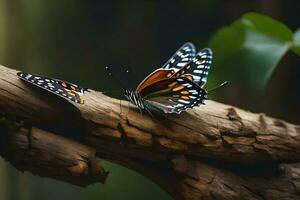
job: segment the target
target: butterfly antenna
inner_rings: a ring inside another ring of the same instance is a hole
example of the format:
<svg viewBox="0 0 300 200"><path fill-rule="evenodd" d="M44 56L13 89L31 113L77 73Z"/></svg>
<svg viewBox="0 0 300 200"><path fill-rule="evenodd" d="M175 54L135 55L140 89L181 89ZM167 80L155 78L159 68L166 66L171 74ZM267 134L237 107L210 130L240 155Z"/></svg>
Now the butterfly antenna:
<svg viewBox="0 0 300 200"><path fill-rule="evenodd" d="M228 82L230 81L226 81L217 86L207 91L209 92L209 93L218 89L230 83Z"/></svg>

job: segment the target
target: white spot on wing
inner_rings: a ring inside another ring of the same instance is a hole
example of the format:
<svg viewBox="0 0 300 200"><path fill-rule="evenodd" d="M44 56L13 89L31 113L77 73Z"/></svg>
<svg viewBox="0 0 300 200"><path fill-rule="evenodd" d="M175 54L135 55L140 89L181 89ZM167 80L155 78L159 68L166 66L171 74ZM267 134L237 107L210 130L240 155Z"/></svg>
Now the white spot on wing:
<svg viewBox="0 0 300 200"><path fill-rule="evenodd" d="M182 63L178 63L177 66L179 67L183 67L187 64L184 62L180 62Z"/></svg>
<svg viewBox="0 0 300 200"><path fill-rule="evenodd" d="M185 104L189 104L189 101L183 100L184 99L180 99L177 101Z"/></svg>
<svg viewBox="0 0 300 200"><path fill-rule="evenodd" d="M195 70L192 72L196 73L200 73L198 74L203 73L203 70Z"/></svg>

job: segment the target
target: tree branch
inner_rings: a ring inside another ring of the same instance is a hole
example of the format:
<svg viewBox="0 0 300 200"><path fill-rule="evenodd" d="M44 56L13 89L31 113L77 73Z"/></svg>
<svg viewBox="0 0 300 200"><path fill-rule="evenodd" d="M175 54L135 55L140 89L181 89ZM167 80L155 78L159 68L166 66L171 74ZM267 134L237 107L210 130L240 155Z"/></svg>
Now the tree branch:
<svg viewBox="0 0 300 200"><path fill-rule="evenodd" d="M176 198L195 199L271 199L268 191L273 190L292 199L299 194L298 180L287 175L286 171L300 170L299 165L278 165L278 163L289 162L298 162L300 158L299 150L300 144L300 126L289 123L282 120L271 118L263 114L255 114L230 106L207 100L207 105L189 111L180 115L164 115L154 114L153 119L145 114L141 115L132 105L128 114L127 102L123 101L121 108L119 101L92 90L84 94L85 105L72 104L47 92L21 81L16 75L17 71L0 66L0 109L34 126L43 127L47 130L64 133L71 132L81 133L80 141L86 145L96 149L98 156L115 162L133 169L149 177L168 191ZM244 175L238 168L246 169L249 164L253 166L267 165L274 169L270 174L268 179L263 178L264 172L262 168L258 167L259 175ZM277 185L269 180L276 179ZM287 181L291 187L285 187ZM262 183L260 188L256 182ZM287 189L282 191L281 187Z"/></svg>
<svg viewBox="0 0 300 200"><path fill-rule="evenodd" d="M31 171L33 174L41 176L49 177L71 183L72 184L80 186L86 186L98 182L104 183L108 173L101 167L99 161L97 161L95 149L71 140L37 128L29 128L19 127L22 125L0 116L1 120L0 124L1 136L0 140L1 142L0 154L10 162L16 168L21 171Z"/></svg>

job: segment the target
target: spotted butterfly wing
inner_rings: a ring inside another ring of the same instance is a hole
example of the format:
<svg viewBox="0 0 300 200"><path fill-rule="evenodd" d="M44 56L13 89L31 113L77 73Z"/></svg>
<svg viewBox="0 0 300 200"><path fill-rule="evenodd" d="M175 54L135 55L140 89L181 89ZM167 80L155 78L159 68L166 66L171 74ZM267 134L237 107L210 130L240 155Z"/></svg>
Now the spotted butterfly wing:
<svg viewBox="0 0 300 200"><path fill-rule="evenodd" d="M177 50L167 62L160 68L156 70L150 74L140 83L136 89L137 94L138 93L144 88L158 81L166 78L170 78L172 75L183 67L195 57L195 48L193 44L189 42L187 42Z"/></svg>
<svg viewBox="0 0 300 200"><path fill-rule="evenodd" d="M184 76L188 77L190 80L202 87L204 86L207 81L207 78L208 74L212 61L212 50L208 48L205 48L198 52L196 56L188 63L181 69L171 76L174 76L172 77Z"/></svg>
<svg viewBox="0 0 300 200"><path fill-rule="evenodd" d="M85 94L84 93L84 88L81 87L77 85L66 81L55 79L59 85L60 85L65 88L65 89L69 91L73 91L78 94L81 95Z"/></svg>
<svg viewBox="0 0 300 200"><path fill-rule="evenodd" d="M23 72L18 72L17 75L23 80L41 88L51 92L59 96L77 103L82 104L84 103L82 96L84 92L83 88L75 84L60 80L46 77L38 76L31 74Z"/></svg>
<svg viewBox="0 0 300 200"><path fill-rule="evenodd" d="M200 50L196 56L194 45L190 43L186 43L171 57L163 67L156 70L148 76L140 83L135 92L126 90L125 93L126 98L128 99L141 110L144 109L148 110L151 109L162 111L165 113L176 113L178 114L187 109L202 104L205 99L207 99L207 92L203 88L207 80L208 73L212 60L212 51L209 49Z"/></svg>
<svg viewBox="0 0 300 200"><path fill-rule="evenodd" d="M179 114L189 108L203 104L203 102L207 97L207 92L196 84L191 81L186 77L174 77L167 79L162 80L144 88L139 94L144 101L146 107L151 109L163 111L165 113L175 113Z"/></svg>
<svg viewBox="0 0 300 200"><path fill-rule="evenodd" d="M177 50L171 58L164 64L162 68L165 69L172 69L176 72L186 65L188 62L192 60L195 56L196 52L195 48L193 44L189 42L187 42Z"/></svg>

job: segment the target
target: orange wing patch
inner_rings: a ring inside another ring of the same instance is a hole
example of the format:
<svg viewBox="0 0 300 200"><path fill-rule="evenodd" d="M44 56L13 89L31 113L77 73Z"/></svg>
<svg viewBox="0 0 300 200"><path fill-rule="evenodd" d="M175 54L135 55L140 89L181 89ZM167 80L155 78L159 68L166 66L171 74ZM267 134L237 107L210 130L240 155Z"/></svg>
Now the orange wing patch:
<svg viewBox="0 0 300 200"><path fill-rule="evenodd" d="M71 96L75 96L76 94L73 92L69 92L67 93Z"/></svg>
<svg viewBox="0 0 300 200"><path fill-rule="evenodd" d="M189 100L189 97L187 96L181 96L181 98L185 100Z"/></svg>
<svg viewBox="0 0 300 200"><path fill-rule="evenodd" d="M181 91L181 94L189 94L189 91Z"/></svg>
<svg viewBox="0 0 300 200"><path fill-rule="evenodd" d="M171 90L174 91L178 91L183 89L185 87L183 86L179 86Z"/></svg>
<svg viewBox="0 0 300 200"><path fill-rule="evenodd" d="M193 76L189 75L183 75L191 81L193 81Z"/></svg>
<svg viewBox="0 0 300 200"><path fill-rule="evenodd" d="M72 90L76 90L76 87L72 85L71 84L71 88Z"/></svg>
<svg viewBox="0 0 300 200"><path fill-rule="evenodd" d="M140 93L144 88L150 85L163 79L169 78L175 73L174 70L159 69L153 72L144 79L139 85L136 89L136 93Z"/></svg>
<svg viewBox="0 0 300 200"><path fill-rule="evenodd" d="M61 85L66 88L67 86L65 82L62 82Z"/></svg>
<svg viewBox="0 0 300 200"><path fill-rule="evenodd" d="M174 82L170 84L167 86L171 88L177 84L177 82Z"/></svg>

